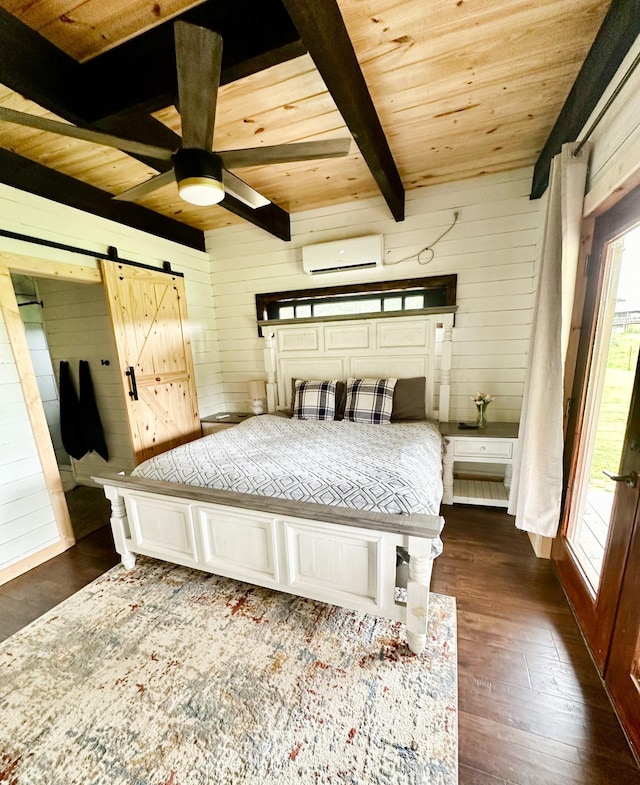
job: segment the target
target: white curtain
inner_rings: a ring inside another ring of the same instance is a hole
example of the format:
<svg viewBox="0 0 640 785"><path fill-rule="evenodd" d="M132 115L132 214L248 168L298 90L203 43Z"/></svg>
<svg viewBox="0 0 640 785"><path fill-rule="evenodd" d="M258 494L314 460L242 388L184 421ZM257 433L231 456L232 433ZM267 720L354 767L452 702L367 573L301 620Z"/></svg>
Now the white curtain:
<svg viewBox="0 0 640 785"><path fill-rule="evenodd" d="M589 148L586 144L574 158L575 144L565 144L552 163L531 336L517 451L514 464L508 512L516 516L516 528L554 538L558 529L562 486L563 439L563 389L564 363L569 336L574 295Z"/></svg>

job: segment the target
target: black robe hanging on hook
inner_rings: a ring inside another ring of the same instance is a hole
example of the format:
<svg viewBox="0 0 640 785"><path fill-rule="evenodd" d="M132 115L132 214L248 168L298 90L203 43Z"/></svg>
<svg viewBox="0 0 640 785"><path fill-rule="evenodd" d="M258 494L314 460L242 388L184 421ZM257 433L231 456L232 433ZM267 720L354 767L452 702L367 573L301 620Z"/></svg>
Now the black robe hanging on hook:
<svg viewBox="0 0 640 785"><path fill-rule="evenodd" d="M79 364L79 379L80 395L79 399L83 433L88 450L97 452L106 462L109 458L109 454L100 417L97 406L88 362L81 360Z"/></svg>
<svg viewBox="0 0 640 785"><path fill-rule="evenodd" d="M64 448L70 456L77 460L81 459L88 451L81 414L80 403L71 376L69 364L67 361L61 361L59 378L60 392L60 417L61 437Z"/></svg>

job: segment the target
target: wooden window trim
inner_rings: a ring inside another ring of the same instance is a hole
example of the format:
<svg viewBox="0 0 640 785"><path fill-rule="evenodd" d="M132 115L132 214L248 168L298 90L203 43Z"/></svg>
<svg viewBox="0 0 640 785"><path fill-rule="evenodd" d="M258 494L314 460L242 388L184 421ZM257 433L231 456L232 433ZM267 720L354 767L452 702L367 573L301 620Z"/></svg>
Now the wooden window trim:
<svg viewBox="0 0 640 785"><path fill-rule="evenodd" d="M256 312L259 335L263 326L285 324L299 324L369 318L391 318L400 316L456 312L457 274L385 281L311 288L278 292L256 294ZM284 304L306 300L311 303L327 299L351 295L355 296L394 293L405 294L413 290L445 289L445 304L431 308L391 311L376 311L365 313L286 319L277 319L269 318L269 310L275 304Z"/></svg>

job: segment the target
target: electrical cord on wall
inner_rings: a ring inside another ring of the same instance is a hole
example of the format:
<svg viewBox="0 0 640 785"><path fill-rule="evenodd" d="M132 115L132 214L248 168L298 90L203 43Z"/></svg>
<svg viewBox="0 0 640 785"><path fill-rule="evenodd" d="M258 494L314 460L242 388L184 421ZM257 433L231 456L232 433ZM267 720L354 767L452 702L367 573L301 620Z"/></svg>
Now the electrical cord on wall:
<svg viewBox="0 0 640 785"><path fill-rule="evenodd" d="M454 211L454 216L453 221L449 227L434 241L430 245L426 246L416 253L410 255L401 259L391 262L385 261L385 266L389 266L398 264L415 259L420 265L425 265L431 262L435 256L435 253L433 247L451 231L457 222L459 215L459 211ZM425 258L422 255L428 252L431 255Z"/></svg>

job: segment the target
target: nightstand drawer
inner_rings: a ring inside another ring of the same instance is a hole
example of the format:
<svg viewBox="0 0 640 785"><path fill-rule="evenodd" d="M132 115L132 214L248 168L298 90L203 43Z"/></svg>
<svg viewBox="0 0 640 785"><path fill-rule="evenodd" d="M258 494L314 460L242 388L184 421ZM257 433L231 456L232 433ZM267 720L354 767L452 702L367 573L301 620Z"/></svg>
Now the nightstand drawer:
<svg viewBox="0 0 640 785"><path fill-rule="evenodd" d="M464 439L456 438L454 441L454 459L475 458L491 458L508 460L512 460L513 446L513 442L504 440L482 439L475 438L471 439Z"/></svg>
<svg viewBox="0 0 640 785"><path fill-rule="evenodd" d="M203 421L201 423L203 435L205 436L228 429L232 427L238 423L214 423Z"/></svg>

